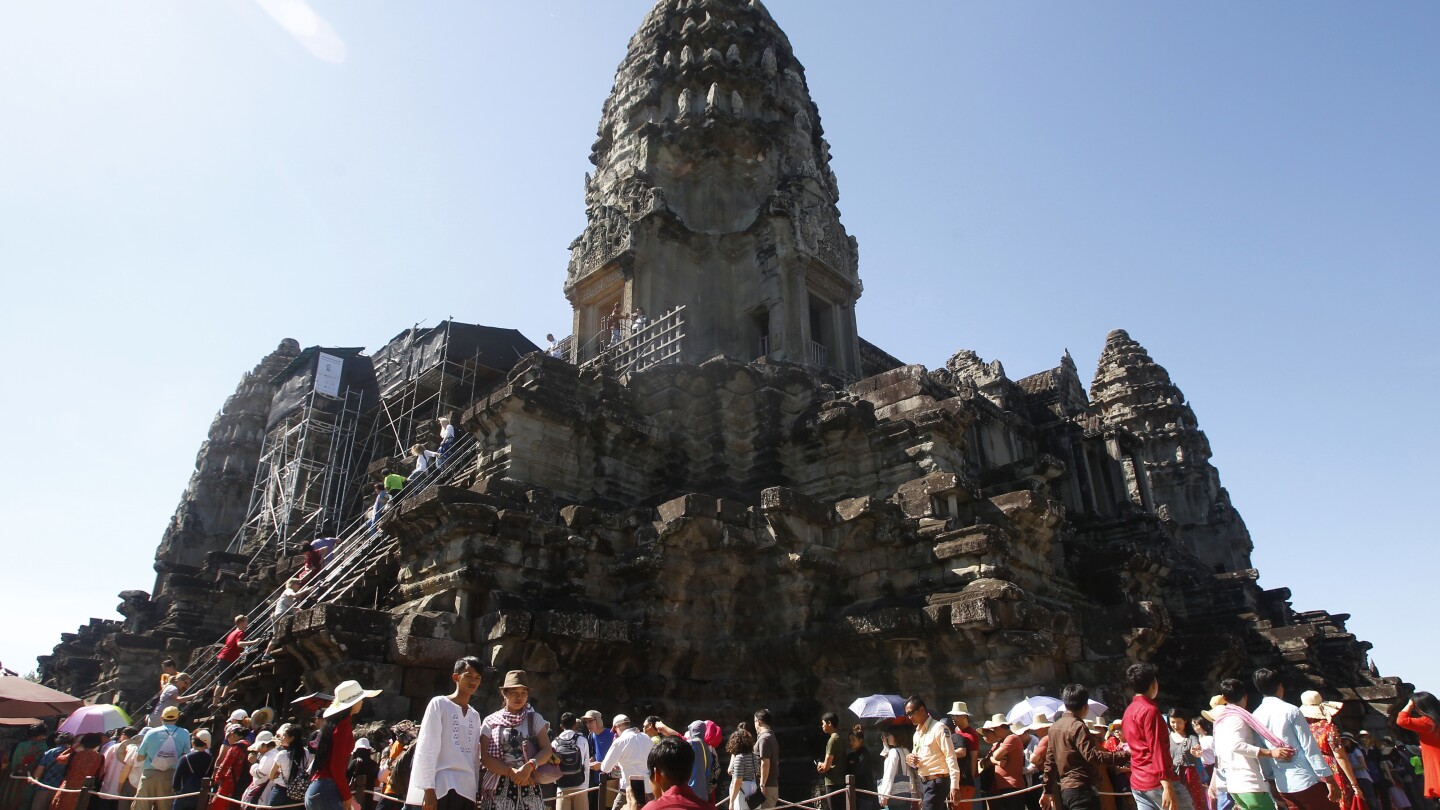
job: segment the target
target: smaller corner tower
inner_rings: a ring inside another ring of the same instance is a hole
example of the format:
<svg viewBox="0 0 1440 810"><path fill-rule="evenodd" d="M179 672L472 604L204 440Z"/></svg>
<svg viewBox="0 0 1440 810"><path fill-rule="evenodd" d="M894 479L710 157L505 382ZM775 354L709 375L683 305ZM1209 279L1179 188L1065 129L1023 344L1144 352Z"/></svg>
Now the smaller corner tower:
<svg viewBox="0 0 1440 810"><path fill-rule="evenodd" d="M1108 334L1091 389L1092 401L1104 424L1120 426L1141 440L1144 466L1159 513L1172 524L1178 539L1217 574L1250 569L1253 544L1243 521L1231 504L1228 492L1221 486L1218 471L1210 462L1211 450L1206 435L1199 429L1196 415L1168 374L1125 330L1117 329Z"/></svg>

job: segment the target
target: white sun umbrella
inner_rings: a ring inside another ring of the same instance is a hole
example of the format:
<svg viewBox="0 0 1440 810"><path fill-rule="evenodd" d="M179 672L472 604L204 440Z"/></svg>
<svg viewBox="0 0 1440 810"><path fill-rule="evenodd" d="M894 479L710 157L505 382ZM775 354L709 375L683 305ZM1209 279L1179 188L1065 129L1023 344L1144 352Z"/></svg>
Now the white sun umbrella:
<svg viewBox="0 0 1440 810"><path fill-rule="evenodd" d="M862 719L893 719L903 717L904 713L905 699L897 695L874 694L869 696L858 698L850 704L849 710Z"/></svg>
<svg viewBox="0 0 1440 810"><path fill-rule="evenodd" d="M1013 706L1005 715L1007 722L1028 725L1034 722L1036 713L1042 713L1053 719L1063 710L1063 703L1058 699L1046 696L1037 696L1026 698Z"/></svg>
<svg viewBox="0 0 1440 810"><path fill-rule="evenodd" d="M1099 718L1106 714L1109 710L1107 705L1095 700L1091 699L1088 702L1088 716L1094 718Z"/></svg>

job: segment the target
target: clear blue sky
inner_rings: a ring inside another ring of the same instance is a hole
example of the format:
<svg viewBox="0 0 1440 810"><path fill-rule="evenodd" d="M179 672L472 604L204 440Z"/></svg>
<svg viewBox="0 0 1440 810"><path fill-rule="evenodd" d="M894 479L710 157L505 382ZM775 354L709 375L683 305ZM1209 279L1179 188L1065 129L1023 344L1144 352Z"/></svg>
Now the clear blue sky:
<svg viewBox="0 0 1440 810"><path fill-rule="evenodd" d="M1437 267L1440 259L1440 7L1432 3L1087 3L774 0L769 5L805 66L833 151L844 223L861 244L861 334L908 361L937 366L961 347L1002 360L1013 379L1053 366L1068 347L1088 380L1108 329L1124 327L1173 373L1210 437L1224 482L1253 531L1262 586L1293 588L1295 607L1348 613L1382 670L1440 690L1440 656L1426 620L1435 555L1434 503ZM0 662L20 670L88 616L112 617L119 590L152 587L151 559L213 415L244 372L282 340L376 348L403 327L450 318L518 328L536 340L569 324L562 288L569 242L583 229L582 176L611 77L650 0L382 3L365 0L138 0L126 3L56 1L0 4L0 306L9 344L0 410L12 484L5 538Z"/></svg>

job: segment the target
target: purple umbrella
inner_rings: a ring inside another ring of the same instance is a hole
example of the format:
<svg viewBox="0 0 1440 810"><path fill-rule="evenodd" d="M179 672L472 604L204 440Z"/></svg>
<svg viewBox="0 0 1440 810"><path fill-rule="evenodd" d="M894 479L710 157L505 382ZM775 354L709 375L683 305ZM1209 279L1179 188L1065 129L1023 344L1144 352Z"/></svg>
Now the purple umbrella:
<svg viewBox="0 0 1440 810"><path fill-rule="evenodd" d="M118 706L111 704L83 706L76 710L59 726L58 731L68 732L76 736L91 733L104 733L131 725L130 717Z"/></svg>

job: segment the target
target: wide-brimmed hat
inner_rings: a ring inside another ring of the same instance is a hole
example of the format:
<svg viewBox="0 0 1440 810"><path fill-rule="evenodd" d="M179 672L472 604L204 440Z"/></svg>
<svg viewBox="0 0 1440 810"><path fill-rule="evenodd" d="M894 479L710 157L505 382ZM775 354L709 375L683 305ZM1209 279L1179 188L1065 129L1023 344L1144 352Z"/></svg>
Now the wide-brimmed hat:
<svg viewBox="0 0 1440 810"><path fill-rule="evenodd" d="M603 717L598 710L588 710L582 717L589 720L593 720L597 723L603 724Z"/></svg>
<svg viewBox="0 0 1440 810"><path fill-rule="evenodd" d="M955 701L948 713L949 716L963 716L968 717L970 716L966 702L960 701Z"/></svg>
<svg viewBox="0 0 1440 810"><path fill-rule="evenodd" d="M373 751L373 747L370 741L367 737L360 737L355 743L352 752L362 750Z"/></svg>
<svg viewBox="0 0 1440 810"><path fill-rule="evenodd" d="M1006 727L1008 724L1003 714L994 714L991 718L984 723L981 728L987 730Z"/></svg>
<svg viewBox="0 0 1440 810"><path fill-rule="evenodd" d="M1222 695L1215 695L1210 698L1210 709L1200 711L1201 717L1213 724L1216 720L1218 708L1228 704L1227 699Z"/></svg>
<svg viewBox="0 0 1440 810"><path fill-rule="evenodd" d="M499 688L502 690L513 688L522 688L529 689L527 673L523 670L511 670L506 673L503 682Z"/></svg>
<svg viewBox="0 0 1440 810"><path fill-rule="evenodd" d="M180 712L178 708L174 706L168 706L161 712L161 718L163 722L172 722L177 721L180 717Z"/></svg>
<svg viewBox="0 0 1440 810"><path fill-rule="evenodd" d="M357 681L349 680L341 683L336 687L335 696L330 706L324 710L323 717L328 718L348 710L363 700L381 695L382 690L365 690Z"/></svg>
<svg viewBox="0 0 1440 810"><path fill-rule="evenodd" d="M274 709L270 707L264 707L255 711L251 716L252 724L257 727L267 725L273 722L276 713Z"/></svg>
<svg viewBox="0 0 1440 810"><path fill-rule="evenodd" d="M1035 714L1032 722L1027 726L1023 726L1023 729L1028 731L1037 732L1049 729L1053 724L1051 718L1043 712L1040 712ZM1012 724L1012 731L1014 727Z"/></svg>
<svg viewBox="0 0 1440 810"><path fill-rule="evenodd" d="M256 745L260 745L273 744L275 741L275 737L273 733L269 731L263 731L256 735L254 743Z"/></svg>
<svg viewBox="0 0 1440 810"><path fill-rule="evenodd" d="M1335 701L1324 701L1319 691L1310 690L1305 692L1301 696L1301 704L1300 708L1302 715L1308 719L1321 720L1327 719L1341 710L1343 703Z"/></svg>

